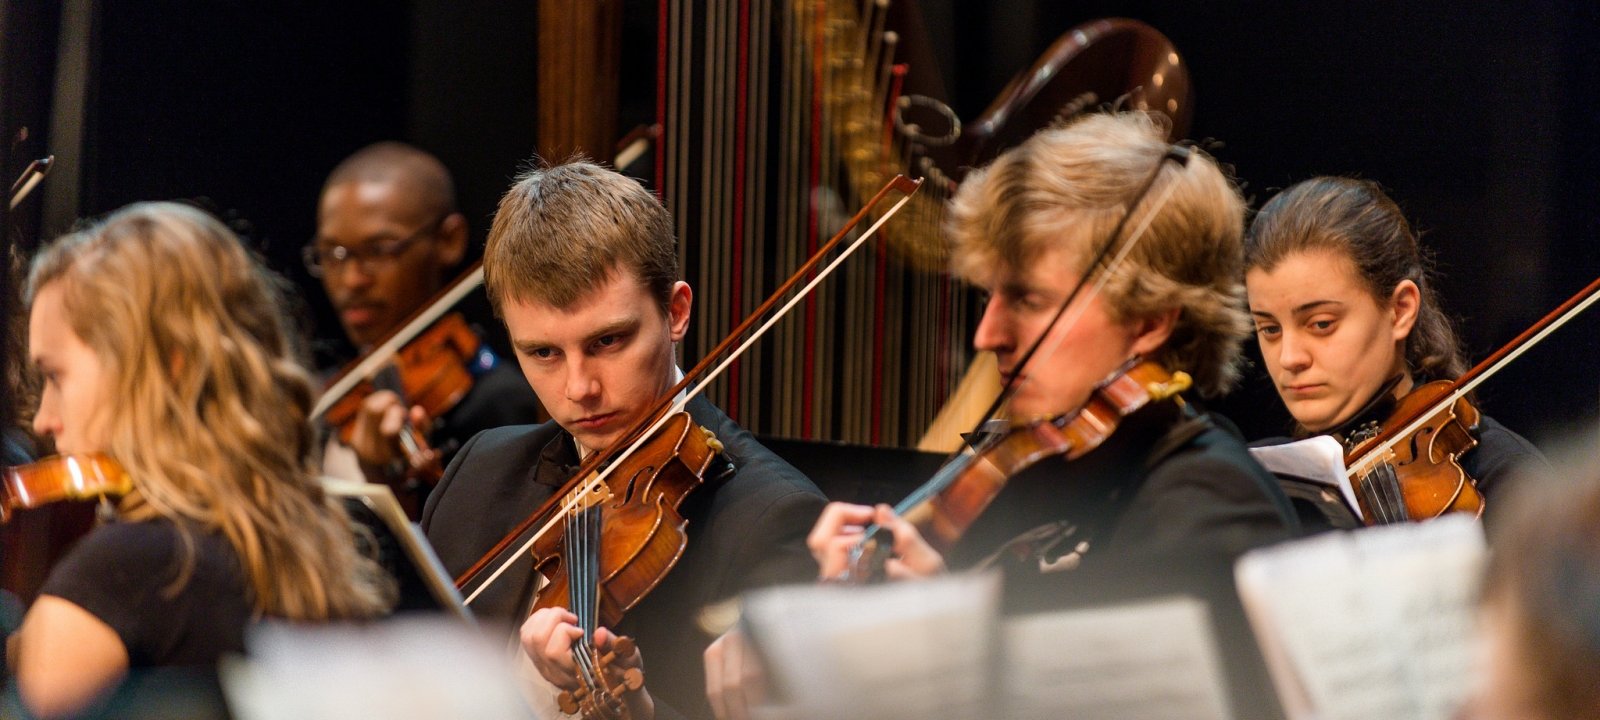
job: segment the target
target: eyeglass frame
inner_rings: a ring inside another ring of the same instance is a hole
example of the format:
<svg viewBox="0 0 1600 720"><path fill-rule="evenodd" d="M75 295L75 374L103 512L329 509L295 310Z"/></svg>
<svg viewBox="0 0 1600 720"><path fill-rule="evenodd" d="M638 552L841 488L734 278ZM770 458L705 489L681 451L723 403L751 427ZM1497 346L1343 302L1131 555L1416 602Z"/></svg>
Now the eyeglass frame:
<svg viewBox="0 0 1600 720"><path fill-rule="evenodd" d="M371 243L359 252L344 244L334 244L329 250L330 254L342 250L344 258L335 257L333 265L325 264L321 258L322 254L316 239L302 247L301 259L311 277L322 278L331 266L336 271L343 269L345 263L353 261L367 274L372 274L379 264L392 263L428 234L438 231L452 213L445 213L406 237L396 240Z"/></svg>

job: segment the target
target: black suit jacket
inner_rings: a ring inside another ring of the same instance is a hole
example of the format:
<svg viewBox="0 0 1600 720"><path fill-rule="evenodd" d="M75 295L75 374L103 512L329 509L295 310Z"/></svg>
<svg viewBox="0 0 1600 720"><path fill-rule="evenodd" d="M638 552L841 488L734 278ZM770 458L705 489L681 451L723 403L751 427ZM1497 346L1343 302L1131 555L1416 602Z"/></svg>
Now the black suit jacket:
<svg viewBox="0 0 1600 720"><path fill-rule="evenodd" d="M713 638L698 627L700 609L751 588L780 583L814 581L817 569L803 542L825 503L822 493L798 471L759 444L754 438L706 400L697 398L687 406L696 423L712 431L726 448L699 487L680 507L688 523L688 545L669 575L626 616L615 632L635 638L644 656L646 683L656 701L691 717L709 717L701 653ZM552 422L539 425L499 428L478 434L462 447L424 509L421 525L451 575L460 575L569 479L579 461L570 435ZM524 561L511 569L471 605L478 618L515 636L526 613L534 579L531 563Z"/></svg>
<svg viewBox="0 0 1600 720"><path fill-rule="evenodd" d="M1253 720L1280 717L1273 691L1233 586L1233 562L1244 551L1290 538L1299 533L1299 522L1275 478L1251 458L1242 439L1221 419L1186 413L1172 403L1156 403L1126 418L1107 442L1075 461L1047 460L1013 477L991 507L951 553L951 565L961 567L995 556L1007 573L1005 602L1009 613L1028 613L1070 607L1136 602L1180 593L1207 601L1236 717ZM996 553L998 547L1039 529L1032 542L1014 543L1011 552ZM1072 572L1040 572L1046 567L1070 567L1077 562Z"/></svg>

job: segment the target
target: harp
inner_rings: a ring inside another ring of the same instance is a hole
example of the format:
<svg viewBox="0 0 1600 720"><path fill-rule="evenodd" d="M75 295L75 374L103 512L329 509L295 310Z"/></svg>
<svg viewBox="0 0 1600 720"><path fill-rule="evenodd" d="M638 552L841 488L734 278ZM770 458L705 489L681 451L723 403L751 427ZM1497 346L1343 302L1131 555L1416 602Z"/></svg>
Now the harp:
<svg viewBox="0 0 1600 720"><path fill-rule="evenodd" d="M929 180L923 192L887 226L873 255L853 261L729 373L727 382L707 394L729 414L757 435L932 449L949 443L956 430L928 431L931 426L958 428L992 398L998 383L971 366L970 335L981 311L974 296L949 277L940 229L944 204L967 171L1052 123L1111 106L1165 112L1176 137L1186 131L1191 99L1187 69L1171 42L1147 24L1125 19L1097 20L1072 29L1010 83L978 119L965 123L940 98L910 91L940 85L917 77L937 71L913 58L928 57L913 5L885 0L657 0L652 164L643 171L674 217L684 274L696 291L695 321L683 348L688 362L702 355L846 220L868 195L896 172ZM554 40L573 59L547 64L541 49L541 78L588 66L598 78L571 83L560 112L579 113L597 93L615 92L616 67L601 55L619 47L617 1L545 0L545 6L570 5L591 16L554 34L541 29L541 47ZM605 121L576 121L551 119L552 127L598 130ZM615 128L587 141L590 147L612 149ZM609 39L572 39L592 27L613 33Z"/></svg>

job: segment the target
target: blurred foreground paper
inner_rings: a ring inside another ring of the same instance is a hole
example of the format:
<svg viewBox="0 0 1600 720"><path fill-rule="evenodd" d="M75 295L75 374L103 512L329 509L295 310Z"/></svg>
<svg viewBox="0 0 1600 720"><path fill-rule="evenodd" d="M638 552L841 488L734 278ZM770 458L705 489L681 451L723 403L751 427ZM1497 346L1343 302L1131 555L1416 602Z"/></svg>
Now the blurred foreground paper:
<svg viewBox="0 0 1600 720"><path fill-rule="evenodd" d="M1206 606L1200 599L1180 598L1034 614L998 621L998 576L970 574L860 588L831 586L780 588L747 597L744 614L746 629L763 656L782 707L761 708L760 717L898 719L905 718L1086 718L1098 720L1225 720L1230 717L1217 650Z"/></svg>
<svg viewBox="0 0 1600 720"><path fill-rule="evenodd" d="M1230 715L1218 652L1205 603L1195 598L1179 597L1134 604L1048 613L1011 618L1004 624L1003 711L996 716L1016 719L1091 718L1095 720L1226 720Z"/></svg>
<svg viewBox="0 0 1600 720"><path fill-rule="evenodd" d="M1476 595L1486 551L1480 522L1464 515L1452 515L1422 523L1393 525L1322 536L1252 552L1240 559L1235 570L1239 593L1290 719L1344 720L1348 719L1444 720L1455 715L1469 683Z"/></svg>
<svg viewBox="0 0 1600 720"><path fill-rule="evenodd" d="M231 709L240 720L344 720L348 718L522 720L534 717L522 702L501 647L453 618L415 616L361 626L261 624L247 638L250 657L229 659L222 666L222 679Z"/></svg>
<svg viewBox="0 0 1600 720"><path fill-rule="evenodd" d="M753 593L745 599L743 617L749 635L768 661L768 676L787 706L786 716L810 718L962 718L994 716L984 705L990 683L1000 582L996 574L957 574L919 582L899 582L863 587L829 585L784 587Z"/></svg>

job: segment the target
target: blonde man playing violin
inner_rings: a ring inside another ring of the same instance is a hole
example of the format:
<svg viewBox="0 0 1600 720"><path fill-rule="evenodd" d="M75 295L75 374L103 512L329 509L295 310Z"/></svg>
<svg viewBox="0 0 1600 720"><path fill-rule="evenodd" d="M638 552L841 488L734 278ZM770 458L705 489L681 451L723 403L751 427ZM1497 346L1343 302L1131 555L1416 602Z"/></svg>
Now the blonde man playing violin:
<svg viewBox="0 0 1600 720"><path fill-rule="evenodd" d="M692 289L680 279L670 217L657 198L634 180L582 161L535 169L518 180L501 201L485 252L486 283L493 306L507 324L521 370L554 420L541 425L502 428L481 433L463 447L426 507L421 524L448 569L459 576L570 479L583 457L610 449L680 377L673 355L692 317ZM619 634L636 639L639 653L619 659L621 666L644 666L644 689L625 696L633 718L708 715L699 655L712 638L697 626L700 609L756 586L808 580L816 572L803 541L825 501L814 485L701 397L686 406L695 423L713 432L724 448L681 508L688 525L687 549L668 573L615 628L598 627L589 642L605 653ZM567 691L579 686L572 648L584 632L567 609L547 608L528 615L535 577L529 562L512 567L471 606L480 617L503 622L541 678Z"/></svg>
<svg viewBox="0 0 1600 720"><path fill-rule="evenodd" d="M1136 362L1154 363L1168 373L1187 373L1200 395L1218 395L1234 383L1239 349L1249 330L1240 283L1243 204L1237 192L1211 159L1196 151L1185 165L1171 161L1163 130L1150 115L1095 115L1065 127L1043 131L966 179L952 203L948 228L956 242L955 270L990 295L973 344L996 354L1003 381L1016 386L1004 413L1013 424L1061 416L1082 407L1101 382ZM877 522L893 536L883 571L891 578L913 578L982 565L999 564L1011 575L1031 576L1081 565L1080 573L1106 558L1207 553L1229 559L1249 548L1289 537L1297 524L1275 480L1250 458L1241 440L1177 398L1153 401L1123 419L1108 440L1075 461L1052 456L1015 475L959 541L939 552L921 529L888 508L830 503L807 539L824 580L842 576L866 526ZM718 717L742 717L761 690L750 686L741 643L725 639L707 651L708 687ZM1120 244L1097 265L1094 258L1114 233ZM1088 284L1053 322L1076 285L1087 278ZM1131 241L1124 262L1112 259ZM1039 350L1023 362L1037 340Z"/></svg>

